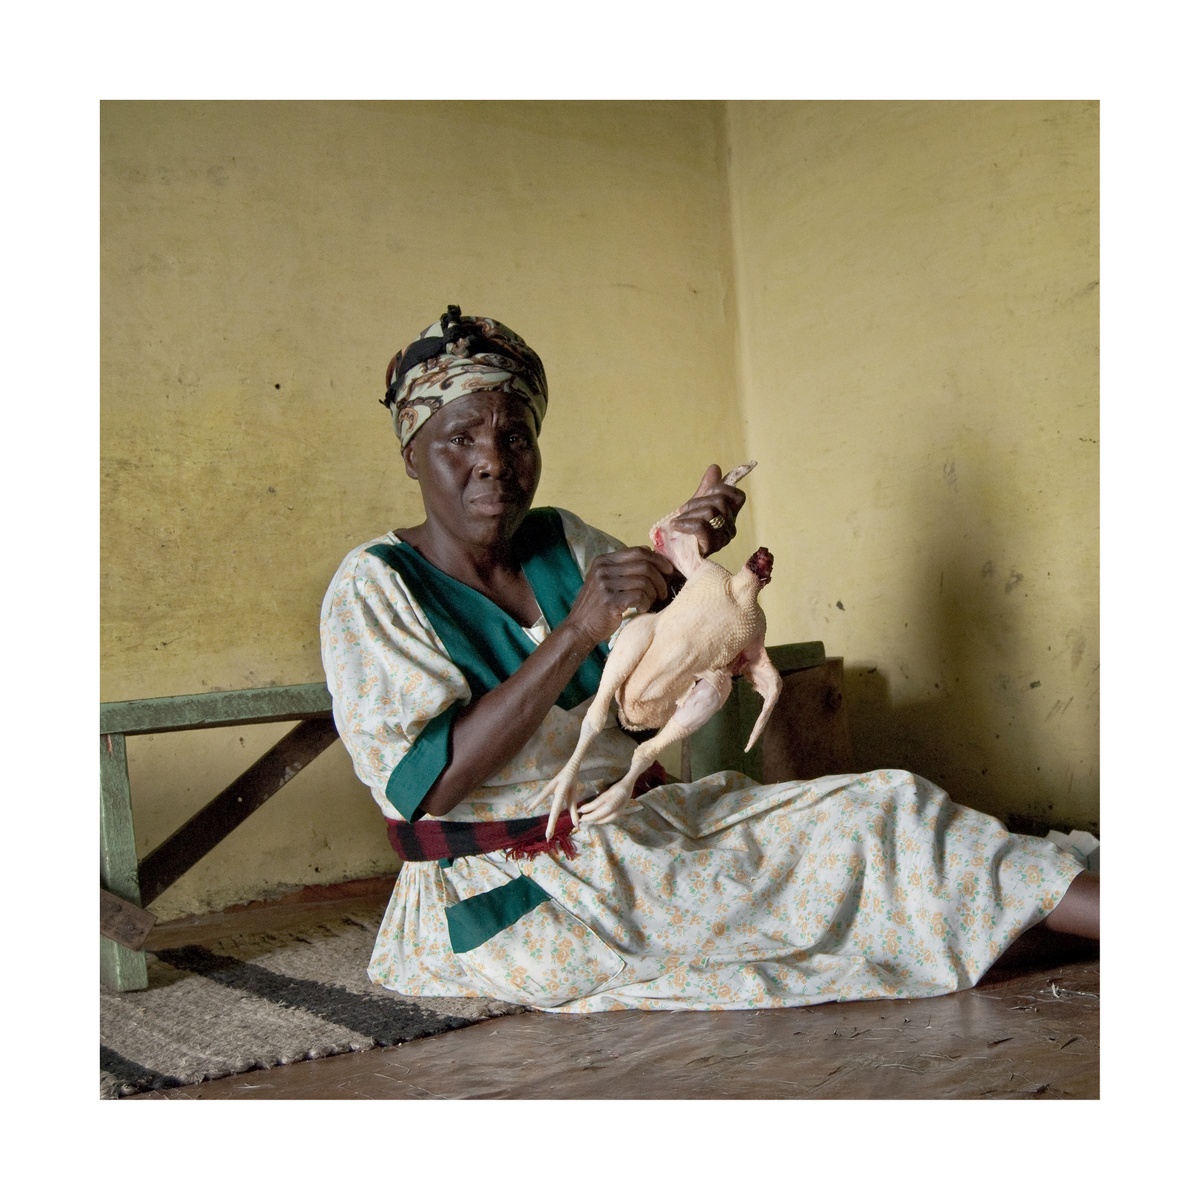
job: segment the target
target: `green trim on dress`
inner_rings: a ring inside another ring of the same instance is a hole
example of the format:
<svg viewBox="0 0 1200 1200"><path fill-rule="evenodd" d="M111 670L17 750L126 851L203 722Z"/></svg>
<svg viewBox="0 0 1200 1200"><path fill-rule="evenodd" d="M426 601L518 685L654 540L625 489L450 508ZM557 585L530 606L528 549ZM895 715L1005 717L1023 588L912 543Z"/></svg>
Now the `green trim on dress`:
<svg viewBox="0 0 1200 1200"><path fill-rule="evenodd" d="M446 907L445 912L450 943L454 953L461 954L478 947L550 898L549 894L530 878L522 875L499 887L478 894L458 903Z"/></svg>
<svg viewBox="0 0 1200 1200"><path fill-rule="evenodd" d="M411 748L389 776L385 790L388 800L406 821L413 822L415 811L444 769L449 759L449 743L451 726L462 706L455 704L430 721L423 729Z"/></svg>

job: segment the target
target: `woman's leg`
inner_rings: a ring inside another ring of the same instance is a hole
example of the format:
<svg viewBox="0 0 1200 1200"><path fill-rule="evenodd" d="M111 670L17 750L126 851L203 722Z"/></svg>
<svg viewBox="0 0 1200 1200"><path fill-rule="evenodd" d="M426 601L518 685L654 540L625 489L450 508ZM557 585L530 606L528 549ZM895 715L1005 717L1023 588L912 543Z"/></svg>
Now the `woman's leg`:
<svg viewBox="0 0 1200 1200"><path fill-rule="evenodd" d="M1045 928L1058 932L1096 940L1100 939L1100 893L1099 876L1085 870L1074 879L1058 905L1042 922Z"/></svg>

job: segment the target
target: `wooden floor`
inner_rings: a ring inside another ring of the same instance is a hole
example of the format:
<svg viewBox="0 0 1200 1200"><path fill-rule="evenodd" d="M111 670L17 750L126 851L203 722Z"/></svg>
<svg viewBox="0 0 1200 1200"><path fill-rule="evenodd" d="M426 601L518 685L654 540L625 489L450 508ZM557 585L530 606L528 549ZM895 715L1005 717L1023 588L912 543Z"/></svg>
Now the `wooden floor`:
<svg viewBox="0 0 1200 1200"><path fill-rule="evenodd" d="M862 1002L768 1011L706 1013L636 1011L589 1015L517 1014L399 1046L297 1063L128 1099L689 1099L888 1098L1099 1099L1099 958L1092 944L1038 935L1036 930L971 990L927 1000ZM279 908L254 907L240 917L223 914L217 934L230 933L230 920L282 926ZM189 940L201 941L202 931L192 927Z"/></svg>

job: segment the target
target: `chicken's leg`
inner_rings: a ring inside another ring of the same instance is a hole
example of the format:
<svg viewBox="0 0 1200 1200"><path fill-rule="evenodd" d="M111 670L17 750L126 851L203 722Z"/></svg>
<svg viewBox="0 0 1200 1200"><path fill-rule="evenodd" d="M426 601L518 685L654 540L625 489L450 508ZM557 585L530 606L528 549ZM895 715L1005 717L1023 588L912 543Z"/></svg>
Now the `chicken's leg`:
<svg viewBox="0 0 1200 1200"><path fill-rule="evenodd" d="M629 802L637 779L651 764L662 750L699 729L720 710L730 694L732 681L727 671L706 671L698 678L677 706L670 719L655 736L637 747L629 770L623 778L598 796L579 806L579 823L607 823L615 819Z"/></svg>
<svg viewBox="0 0 1200 1200"><path fill-rule="evenodd" d="M553 829L565 805L570 802L572 814L579 818L573 794L580 767L591 743L606 726L610 706L618 690L642 658L653 637L656 614L644 614L630 620L608 655L598 690L583 719L579 740L571 757L555 777L537 794L532 803L536 808L552 793L554 797L547 824L547 838L552 837Z"/></svg>
<svg viewBox="0 0 1200 1200"><path fill-rule="evenodd" d="M743 662L741 672L746 678L754 691L762 697L763 705L745 748L747 753L757 740L766 724L782 692L782 680L777 670L761 644L743 651Z"/></svg>

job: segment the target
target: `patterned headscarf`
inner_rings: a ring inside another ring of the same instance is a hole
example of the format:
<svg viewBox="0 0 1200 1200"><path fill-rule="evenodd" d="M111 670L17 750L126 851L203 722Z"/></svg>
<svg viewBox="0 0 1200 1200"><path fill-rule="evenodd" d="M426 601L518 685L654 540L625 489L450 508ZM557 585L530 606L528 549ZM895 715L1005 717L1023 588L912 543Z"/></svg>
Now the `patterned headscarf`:
<svg viewBox="0 0 1200 1200"><path fill-rule="evenodd" d="M462 316L460 308L451 304L445 314L390 360L386 374L387 396L381 401L392 413L394 428L403 448L423 424L445 405L472 393L490 391L520 396L532 409L538 434L547 408L548 391L541 359L516 333L491 318Z"/></svg>

